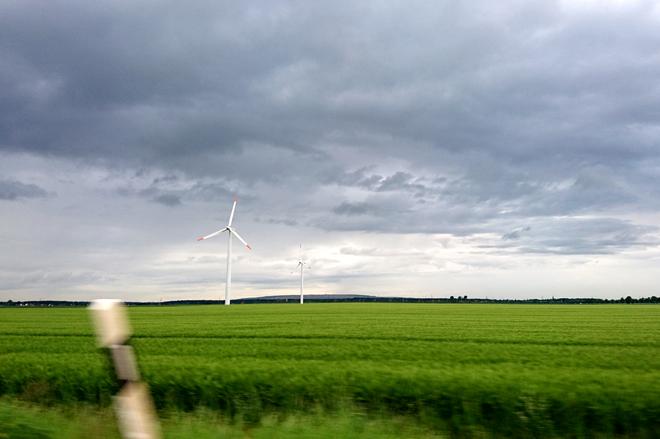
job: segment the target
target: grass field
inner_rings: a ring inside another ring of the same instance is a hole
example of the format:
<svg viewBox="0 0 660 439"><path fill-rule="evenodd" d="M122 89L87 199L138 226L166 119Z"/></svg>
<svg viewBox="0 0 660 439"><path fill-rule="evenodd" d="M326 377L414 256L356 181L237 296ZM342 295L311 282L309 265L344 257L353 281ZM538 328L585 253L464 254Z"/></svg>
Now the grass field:
<svg viewBox="0 0 660 439"><path fill-rule="evenodd" d="M161 414L160 424L164 439L238 439L242 438L259 439L389 439L411 438L422 439L447 439L447 436L428 427L418 425L412 419L400 417L390 418L370 417L363 413L343 410L327 413L290 414L285 417L272 415L264 417L257 426L238 422L228 422L219 412L208 409L199 409L194 412L167 411ZM95 407L88 405L62 405L55 407L44 407L19 401L0 398L0 438L7 439L120 439L113 411L108 407Z"/></svg>
<svg viewBox="0 0 660 439"><path fill-rule="evenodd" d="M141 369L161 412L183 412L208 408L230 422L258 427L266 419L315 413L341 413L352 407L371 418L403 417L418 425L453 436L475 436L489 432L505 437L579 437L604 436L660 437L660 305L589 305L351 304L200 306L130 308L130 312ZM0 308L0 394L38 403L62 406L86 402L106 407L115 387L107 368L105 357L96 349L86 309Z"/></svg>

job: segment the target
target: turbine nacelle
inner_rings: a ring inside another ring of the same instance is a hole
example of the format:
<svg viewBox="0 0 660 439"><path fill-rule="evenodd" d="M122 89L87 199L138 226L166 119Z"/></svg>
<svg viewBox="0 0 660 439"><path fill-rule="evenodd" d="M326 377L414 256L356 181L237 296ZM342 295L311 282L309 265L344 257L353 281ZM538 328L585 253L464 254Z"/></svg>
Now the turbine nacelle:
<svg viewBox="0 0 660 439"><path fill-rule="evenodd" d="M225 227L219 230L208 235L197 238L197 241L201 241L204 240L209 239L223 232L227 231L234 236L241 242L250 250L252 250L251 246L247 243L244 239L231 225L232 223L236 205L236 201L235 199L230 216L229 220L229 224Z"/></svg>
<svg viewBox="0 0 660 439"><path fill-rule="evenodd" d="M252 249L250 245L240 236L240 234L230 226L228 226L224 229L227 230L241 242L250 250Z"/></svg>

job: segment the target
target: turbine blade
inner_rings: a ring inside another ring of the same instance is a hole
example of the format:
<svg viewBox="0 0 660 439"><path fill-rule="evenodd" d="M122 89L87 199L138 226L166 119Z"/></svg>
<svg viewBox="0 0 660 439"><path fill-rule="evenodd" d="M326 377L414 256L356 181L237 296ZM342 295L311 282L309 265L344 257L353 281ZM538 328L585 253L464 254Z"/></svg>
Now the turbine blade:
<svg viewBox="0 0 660 439"><path fill-rule="evenodd" d="M230 233L234 234L238 240L242 242L250 251L251 249L251 248L243 238L232 228L228 227Z"/></svg>
<svg viewBox="0 0 660 439"><path fill-rule="evenodd" d="M215 232L208 235L197 238L198 242L199 241L211 238L229 229L226 227L224 228L219 230Z"/></svg>
<svg viewBox="0 0 660 439"><path fill-rule="evenodd" d="M229 219L228 226L230 228L233 222L233 219L237 202L237 199L234 199Z"/></svg>

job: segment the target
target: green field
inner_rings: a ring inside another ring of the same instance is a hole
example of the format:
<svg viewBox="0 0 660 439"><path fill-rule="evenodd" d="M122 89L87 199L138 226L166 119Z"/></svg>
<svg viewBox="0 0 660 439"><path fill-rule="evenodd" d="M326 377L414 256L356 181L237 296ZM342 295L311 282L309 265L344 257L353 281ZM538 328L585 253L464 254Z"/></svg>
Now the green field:
<svg viewBox="0 0 660 439"><path fill-rule="evenodd" d="M139 307L129 309L140 366L161 413L207 410L220 414L227 422L258 426L265 419L319 413L341 413L352 409L373 418L403 417L416 425L453 436L477 436L493 433L503 437L580 437L603 436L660 437L660 305L488 305L466 304L346 304ZM0 395L50 405L64 406L83 402L107 407L115 387L104 357L96 348L87 311L83 309L0 308Z"/></svg>

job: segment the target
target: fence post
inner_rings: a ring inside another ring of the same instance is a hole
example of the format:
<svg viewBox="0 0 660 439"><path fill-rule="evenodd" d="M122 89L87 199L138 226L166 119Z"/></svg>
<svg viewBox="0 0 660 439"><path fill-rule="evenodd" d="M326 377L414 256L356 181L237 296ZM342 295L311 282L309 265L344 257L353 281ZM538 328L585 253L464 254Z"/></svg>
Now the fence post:
<svg viewBox="0 0 660 439"><path fill-rule="evenodd" d="M160 439L160 431L153 403L146 385L141 381L133 349L129 343L131 331L126 311L122 302L118 300L103 299L94 301L89 307L96 331L97 343L100 347L107 350L117 379L121 386L120 390L114 398L114 407L118 420L120 433L124 439Z"/></svg>

